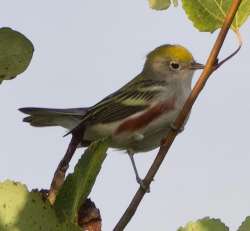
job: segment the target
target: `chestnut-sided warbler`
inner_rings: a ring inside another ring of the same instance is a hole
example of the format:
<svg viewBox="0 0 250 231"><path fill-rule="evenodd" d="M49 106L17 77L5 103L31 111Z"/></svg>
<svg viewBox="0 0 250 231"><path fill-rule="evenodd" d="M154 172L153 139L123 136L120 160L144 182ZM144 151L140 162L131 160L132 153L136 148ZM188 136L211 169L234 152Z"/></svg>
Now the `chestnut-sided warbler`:
<svg viewBox="0 0 250 231"><path fill-rule="evenodd" d="M56 109L38 108L20 108L21 111L29 115L23 121L28 122L33 126L39 127L48 126L62 126L70 131L75 129L80 126L84 126L82 146L87 146L93 141L109 136L112 138L111 147L127 151L131 159L136 176L137 181L141 183L133 158L133 154L140 152L145 152L156 148L160 146L161 139L166 136L173 123L184 104L191 91L191 82L195 69L201 69L205 66L194 61L192 54L185 48L179 45L163 45L158 47L148 54L143 69L141 73L120 89L102 100L93 106L86 108Z"/></svg>

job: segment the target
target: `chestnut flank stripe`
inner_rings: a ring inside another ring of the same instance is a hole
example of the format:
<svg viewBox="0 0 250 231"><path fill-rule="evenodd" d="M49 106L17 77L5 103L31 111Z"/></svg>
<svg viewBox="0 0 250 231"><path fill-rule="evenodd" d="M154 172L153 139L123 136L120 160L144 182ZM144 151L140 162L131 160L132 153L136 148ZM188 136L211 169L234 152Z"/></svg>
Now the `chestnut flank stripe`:
<svg viewBox="0 0 250 231"><path fill-rule="evenodd" d="M149 109L144 113L136 117L129 119L125 120L117 129L115 132L115 134L119 134L123 132L128 132L128 131L132 132L142 128L146 126L151 122L159 117L164 113L166 113L174 109L175 107L175 99L172 99L163 103L160 103Z"/></svg>

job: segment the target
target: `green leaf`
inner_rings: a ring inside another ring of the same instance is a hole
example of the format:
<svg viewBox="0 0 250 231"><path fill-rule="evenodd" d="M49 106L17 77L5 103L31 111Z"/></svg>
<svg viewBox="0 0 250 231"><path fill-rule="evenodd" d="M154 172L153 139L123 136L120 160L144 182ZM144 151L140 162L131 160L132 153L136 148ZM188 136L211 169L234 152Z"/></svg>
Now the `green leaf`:
<svg viewBox="0 0 250 231"><path fill-rule="evenodd" d="M31 42L22 34L9 28L0 28L0 84L3 80L7 80L15 78L17 75L25 71L27 68L31 60L33 54L34 48Z"/></svg>
<svg viewBox="0 0 250 231"><path fill-rule="evenodd" d="M229 231L229 228L218 219L208 218L205 218L198 220L194 222L189 222L185 227L181 227L177 230L180 231Z"/></svg>
<svg viewBox="0 0 250 231"><path fill-rule="evenodd" d="M236 29L240 28L247 19L250 14L250 0L243 0L236 15L235 24Z"/></svg>
<svg viewBox="0 0 250 231"><path fill-rule="evenodd" d="M111 139L107 138L96 142L92 143L82 156L75 167L74 172L68 175L62 187L57 196L55 203L55 208L60 219L63 220L68 220L72 222L76 222L77 218L77 213L81 204L85 201L91 190L98 174L100 172L101 166L106 156L106 153Z"/></svg>
<svg viewBox="0 0 250 231"><path fill-rule="evenodd" d="M212 32L221 27L223 23L228 10L231 5L232 0L182 0L182 5L188 17L193 23L193 24L198 30L203 31ZM235 18L231 27L234 31L238 30L246 20L250 14L250 0L243 0L236 14Z"/></svg>
<svg viewBox="0 0 250 231"><path fill-rule="evenodd" d="M168 9L171 4L171 1L169 0L148 0L149 2L150 7L155 10L163 10Z"/></svg>
<svg viewBox="0 0 250 231"><path fill-rule="evenodd" d="M58 219L54 210L49 203L44 201L41 196L38 192L29 192L26 186L20 183L14 182L8 180L0 184L0 230L3 231L80 231L79 227L73 224L67 223L60 223Z"/></svg>
<svg viewBox="0 0 250 231"><path fill-rule="evenodd" d="M249 216L247 217L246 217L245 221L242 223L238 230L239 231L249 231L250 229L250 216Z"/></svg>

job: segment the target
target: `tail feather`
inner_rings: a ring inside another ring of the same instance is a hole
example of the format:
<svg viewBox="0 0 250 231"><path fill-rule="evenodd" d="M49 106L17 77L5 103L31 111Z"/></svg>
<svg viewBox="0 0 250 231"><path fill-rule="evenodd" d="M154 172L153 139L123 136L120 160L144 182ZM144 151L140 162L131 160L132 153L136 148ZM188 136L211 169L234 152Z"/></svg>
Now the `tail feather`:
<svg viewBox="0 0 250 231"><path fill-rule="evenodd" d="M36 127L57 126L61 126L69 130L73 129L74 127L78 125L82 118L84 116L88 109L86 108L79 108L61 109L39 108L31 107L28 107L24 108L20 108L19 110L24 113L30 115L23 119L24 122L31 123L29 124Z"/></svg>

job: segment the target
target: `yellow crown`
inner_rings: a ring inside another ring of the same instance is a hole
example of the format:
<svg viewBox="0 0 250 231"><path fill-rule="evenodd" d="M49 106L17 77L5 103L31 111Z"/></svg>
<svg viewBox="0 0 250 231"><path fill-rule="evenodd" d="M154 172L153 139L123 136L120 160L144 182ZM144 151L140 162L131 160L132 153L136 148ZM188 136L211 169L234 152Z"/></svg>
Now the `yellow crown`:
<svg viewBox="0 0 250 231"><path fill-rule="evenodd" d="M166 44L168 45L163 45L158 47L151 52L147 55L147 58L149 62L153 62L155 59L156 58L165 58L169 60L173 60L181 62L191 62L193 59L193 57L191 53L184 47L180 45L172 45Z"/></svg>

